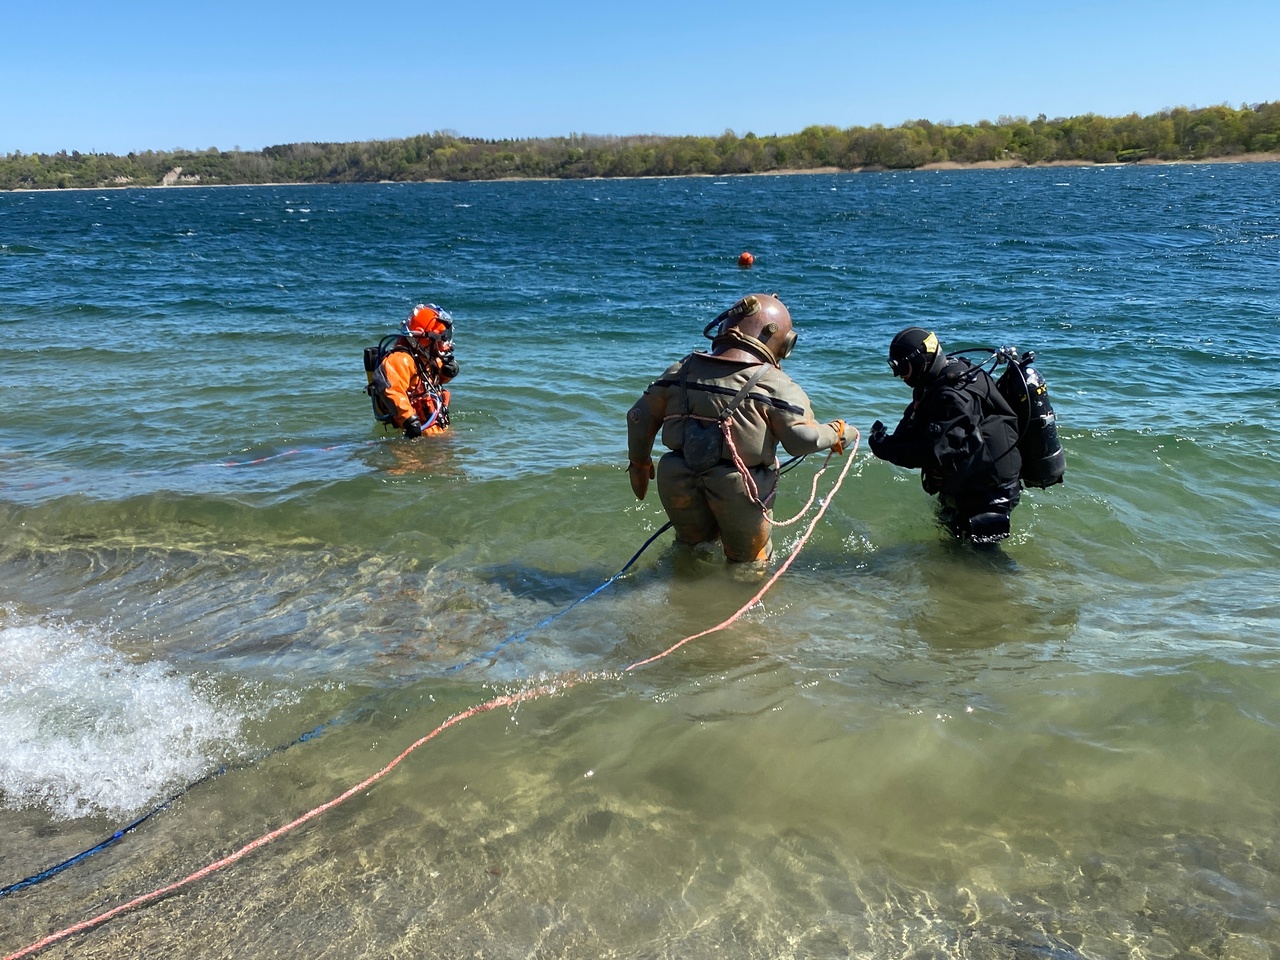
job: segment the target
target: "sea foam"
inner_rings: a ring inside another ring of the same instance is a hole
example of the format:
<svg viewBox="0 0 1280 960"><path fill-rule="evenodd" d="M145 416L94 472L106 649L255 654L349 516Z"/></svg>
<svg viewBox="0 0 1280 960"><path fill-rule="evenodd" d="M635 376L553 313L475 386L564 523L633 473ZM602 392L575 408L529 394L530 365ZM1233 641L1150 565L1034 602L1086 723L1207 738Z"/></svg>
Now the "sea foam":
<svg viewBox="0 0 1280 960"><path fill-rule="evenodd" d="M109 636L98 626L27 619L7 609L0 610L0 729L4 747L0 752L0 806L45 808L56 820L96 815L118 816L140 811L213 770L224 756L238 752L242 717L232 704L223 703L208 682L181 674L166 662L134 662L112 647Z"/></svg>

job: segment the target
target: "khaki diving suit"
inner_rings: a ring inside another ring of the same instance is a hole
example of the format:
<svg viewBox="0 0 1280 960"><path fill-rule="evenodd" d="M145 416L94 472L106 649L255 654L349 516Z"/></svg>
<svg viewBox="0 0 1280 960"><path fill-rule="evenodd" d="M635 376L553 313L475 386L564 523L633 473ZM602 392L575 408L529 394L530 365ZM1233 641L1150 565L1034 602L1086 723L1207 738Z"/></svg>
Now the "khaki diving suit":
<svg viewBox="0 0 1280 960"><path fill-rule="evenodd" d="M779 366L795 342L788 311L774 296L759 293L738 302L704 330L709 337L716 327L711 353L694 352L668 368L644 393L628 412L629 473L634 494L642 500L650 478L656 476L660 498L680 543L697 544L719 539L730 562L765 561L772 553L769 518L780 472L776 453L779 443L792 457L830 448L843 453L846 425L841 421L817 422L806 394ZM650 455L658 433L669 452L663 455L655 471Z"/></svg>

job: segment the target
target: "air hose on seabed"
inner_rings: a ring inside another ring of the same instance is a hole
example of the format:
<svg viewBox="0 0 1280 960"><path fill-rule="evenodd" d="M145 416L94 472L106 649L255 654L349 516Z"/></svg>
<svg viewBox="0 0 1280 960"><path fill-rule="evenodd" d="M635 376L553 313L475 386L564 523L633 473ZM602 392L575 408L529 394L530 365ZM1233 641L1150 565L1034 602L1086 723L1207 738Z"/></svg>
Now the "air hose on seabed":
<svg viewBox="0 0 1280 960"><path fill-rule="evenodd" d="M166 809L183 796L195 788L235 769L247 769L270 756L316 738L329 729L350 722L368 712L368 708L349 710L302 734L290 742L265 751L252 759L236 765L225 765L188 784L138 818L123 826L99 843L61 862L23 879L0 888L0 898L47 880L93 855L113 845L153 816ZM672 526L669 520L653 534L618 572L587 594L579 598L562 610L540 621L528 630L513 634L486 653L449 667L448 671L454 671L486 661L491 661L508 645L526 640L529 634L546 626L582 603L598 594L620 578L658 537Z"/></svg>
<svg viewBox="0 0 1280 960"><path fill-rule="evenodd" d="M174 893L238 861L365 790L388 775L413 752L448 729L472 717L500 708L558 694L584 683L615 677L615 672L567 674L554 681L490 699L451 716L409 746L382 768L337 796L283 825L249 842L222 859L215 861L179 880L151 891L84 921L67 927L6 956L2 960L19 960L76 934L96 928L121 915ZM624 673L659 661L690 642L720 631L733 624L755 606L789 568L807 542L846 478L856 456L860 435L854 429L854 441L839 476L783 562L749 601L721 623L681 639L656 655L633 663L624 668ZM109 845L152 815L171 804L184 790L96 847L44 872L49 877ZM548 623L617 580L670 524L654 533L620 571L599 587L542 623ZM800 518L816 498L817 484L831 458L829 453L827 460L814 476L812 494L804 509L788 523ZM37 876L3 889L5 893L40 882L46 876ZM325 724L278 750L312 738L330 724ZM221 770L195 783L210 779L225 771ZM511 640L528 635L516 634Z"/></svg>
<svg viewBox="0 0 1280 960"><path fill-rule="evenodd" d="M0 888L0 898L47 880L93 855L115 844L152 817L166 809L190 791L233 770L246 769L255 765L270 756L317 737L330 728L349 721L367 712L367 710L349 711L300 735L291 741L268 750L249 760L233 765L224 765L185 786L139 817L120 828L98 844L24 879Z"/></svg>
<svg viewBox="0 0 1280 960"><path fill-rule="evenodd" d="M0 898L38 884L53 877L93 855L115 844L155 815L166 809L187 793L199 786L235 769L245 769L272 755L313 739L333 727L349 722L366 711L360 710L346 712L310 730L291 741L271 749L248 761L234 766L224 765L185 786L141 816L118 829L98 844L26 878L0 888ZM600 593L623 575L655 540L672 526L669 520L650 536L640 548L618 572L587 594L579 598L562 610L540 621L528 630L510 635L489 651L447 668L451 672L486 661L491 661L509 645L527 640L529 634L545 627L580 604Z"/></svg>

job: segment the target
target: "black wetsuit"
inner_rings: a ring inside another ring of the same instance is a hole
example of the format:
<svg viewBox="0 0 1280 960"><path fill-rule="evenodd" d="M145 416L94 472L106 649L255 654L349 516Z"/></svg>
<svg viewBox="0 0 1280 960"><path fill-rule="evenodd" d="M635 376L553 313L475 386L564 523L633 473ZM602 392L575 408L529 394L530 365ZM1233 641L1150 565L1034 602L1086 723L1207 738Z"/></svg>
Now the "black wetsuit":
<svg viewBox="0 0 1280 960"><path fill-rule="evenodd" d="M1008 534L1008 516L1019 501L1021 458L1018 448L1018 418L995 386L995 381L983 370L962 357L951 358L932 380L914 389L913 399L893 433L868 438L873 455L901 467L921 469L924 491L939 496L942 518L956 535L970 535L979 541L1001 539Z"/></svg>

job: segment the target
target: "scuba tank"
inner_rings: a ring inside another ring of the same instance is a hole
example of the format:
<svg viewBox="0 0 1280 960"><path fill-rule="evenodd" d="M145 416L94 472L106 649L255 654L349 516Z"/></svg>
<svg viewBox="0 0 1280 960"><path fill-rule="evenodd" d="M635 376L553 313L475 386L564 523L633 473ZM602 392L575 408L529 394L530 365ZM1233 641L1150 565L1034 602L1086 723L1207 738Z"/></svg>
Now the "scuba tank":
<svg viewBox="0 0 1280 960"><path fill-rule="evenodd" d="M367 380L365 391L371 399L375 418L377 422L389 425L394 425L395 412L393 407L383 398L374 382L374 374L386 355L392 348L399 335L393 334L382 338L376 346L365 347L363 353L364 364Z"/></svg>
<svg viewBox="0 0 1280 960"><path fill-rule="evenodd" d="M1062 481L1065 473L1065 455L1058 436L1055 413L1050 403L1044 379L1031 365L1035 358L1035 353L1029 351L1020 356L1011 348L1002 348L996 355L1008 361L1008 366L996 383L998 390L1017 414L1019 422L1018 448L1022 458L1022 482L1029 487L1046 488Z"/></svg>

